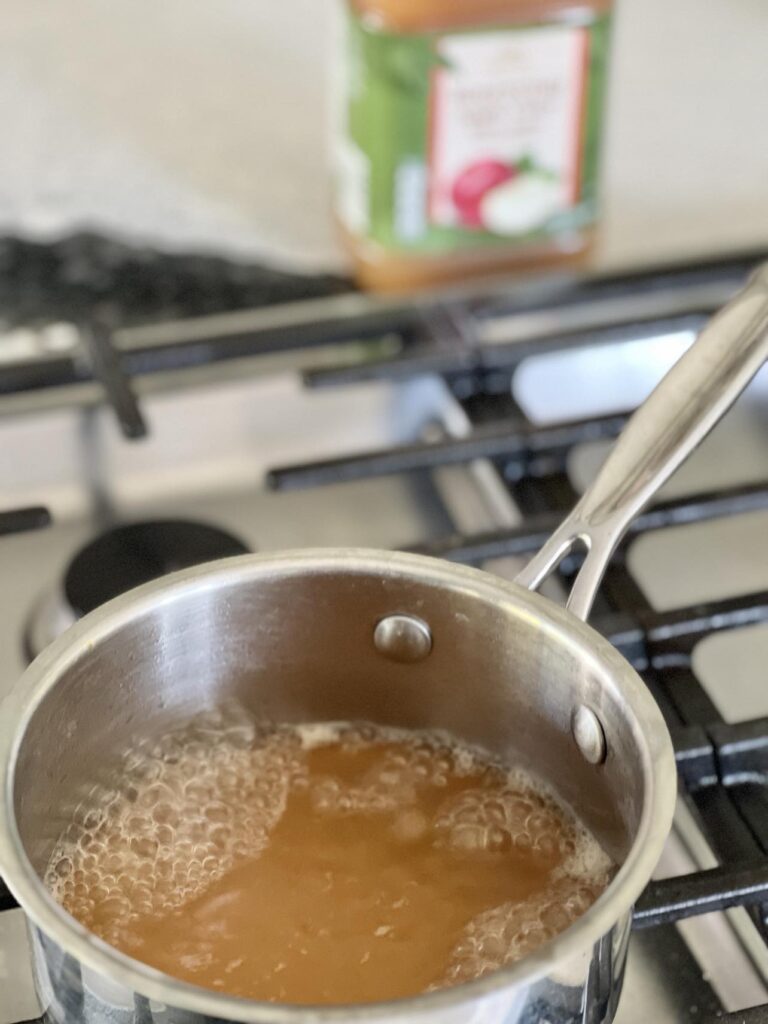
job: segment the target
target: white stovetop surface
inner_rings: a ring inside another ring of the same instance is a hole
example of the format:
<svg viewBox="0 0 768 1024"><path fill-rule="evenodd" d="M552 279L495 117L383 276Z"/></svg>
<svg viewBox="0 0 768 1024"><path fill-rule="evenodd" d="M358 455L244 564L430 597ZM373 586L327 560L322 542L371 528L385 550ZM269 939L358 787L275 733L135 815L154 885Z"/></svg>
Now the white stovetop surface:
<svg viewBox="0 0 768 1024"><path fill-rule="evenodd" d="M83 0L54 5L40 0L4 0L0 36L0 120L4 155L0 180L0 231L17 230L48 237L85 225L174 247L196 246L266 255L297 265L324 267L341 265L329 216L324 168L328 25L336 0L219 0L215 3L191 3L187 0L119 0L98 4ZM604 166L605 229L599 262L614 265L766 244L768 235L768 134L765 130L765 98L768 93L768 11L764 0L618 0L610 114Z"/></svg>

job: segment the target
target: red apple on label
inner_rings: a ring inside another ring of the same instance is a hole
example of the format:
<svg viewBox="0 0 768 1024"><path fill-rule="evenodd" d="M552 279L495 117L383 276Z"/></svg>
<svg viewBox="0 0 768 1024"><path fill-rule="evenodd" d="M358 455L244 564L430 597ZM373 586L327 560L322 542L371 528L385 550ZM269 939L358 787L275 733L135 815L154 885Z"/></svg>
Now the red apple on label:
<svg viewBox="0 0 768 1024"><path fill-rule="evenodd" d="M475 227L482 227L481 204L484 196L492 189L516 177L517 169L498 160L486 159L469 164L455 180L452 189L452 198L462 224Z"/></svg>

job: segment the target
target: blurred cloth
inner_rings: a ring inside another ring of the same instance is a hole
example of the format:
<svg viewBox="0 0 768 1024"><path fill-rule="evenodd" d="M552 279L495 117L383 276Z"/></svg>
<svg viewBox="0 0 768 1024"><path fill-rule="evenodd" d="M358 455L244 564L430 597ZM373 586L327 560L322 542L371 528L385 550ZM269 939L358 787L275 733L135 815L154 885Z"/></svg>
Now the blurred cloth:
<svg viewBox="0 0 768 1024"><path fill-rule="evenodd" d="M16 231L49 239L85 227L174 250L201 249L311 270L344 267L330 218L327 177L329 36L334 0L66 0L3 0L0 21L0 233ZM610 266L768 244L768 7L764 0L619 0L604 168L604 229L599 263Z"/></svg>

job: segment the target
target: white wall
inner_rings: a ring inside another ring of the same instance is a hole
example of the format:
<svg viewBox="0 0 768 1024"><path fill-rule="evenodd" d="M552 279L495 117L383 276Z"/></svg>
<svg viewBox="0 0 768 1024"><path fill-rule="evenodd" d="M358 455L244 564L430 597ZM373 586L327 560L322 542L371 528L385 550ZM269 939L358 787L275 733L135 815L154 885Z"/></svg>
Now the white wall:
<svg viewBox="0 0 768 1024"><path fill-rule="evenodd" d="M291 262L318 266L339 260L328 215L324 166L327 27L332 0L2 0L0 15L0 231L16 229L49 236L83 224L176 247L195 245L232 251L265 252ZM619 0L609 134L604 167L606 223L601 261L611 264L768 243L768 0Z"/></svg>

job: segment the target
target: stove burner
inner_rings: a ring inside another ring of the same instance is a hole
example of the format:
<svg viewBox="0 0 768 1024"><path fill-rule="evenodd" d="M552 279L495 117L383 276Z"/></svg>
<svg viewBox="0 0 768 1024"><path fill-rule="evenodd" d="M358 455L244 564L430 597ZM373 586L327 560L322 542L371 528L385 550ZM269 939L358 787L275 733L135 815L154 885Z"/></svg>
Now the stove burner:
<svg viewBox="0 0 768 1024"><path fill-rule="evenodd" d="M65 573L62 590L46 593L38 603L26 632L25 647L30 660L77 619L128 590L174 571L217 559L247 553L251 550L237 538L223 529L205 523L186 520L169 519L144 521L117 526L98 535L75 555Z"/></svg>
<svg viewBox="0 0 768 1024"><path fill-rule="evenodd" d="M169 519L138 522L115 527L98 536L78 552L68 567L64 580L64 594L67 603L78 618L111 599L135 587L171 572L220 558L246 553L250 550L238 539L220 528L199 522Z"/></svg>

